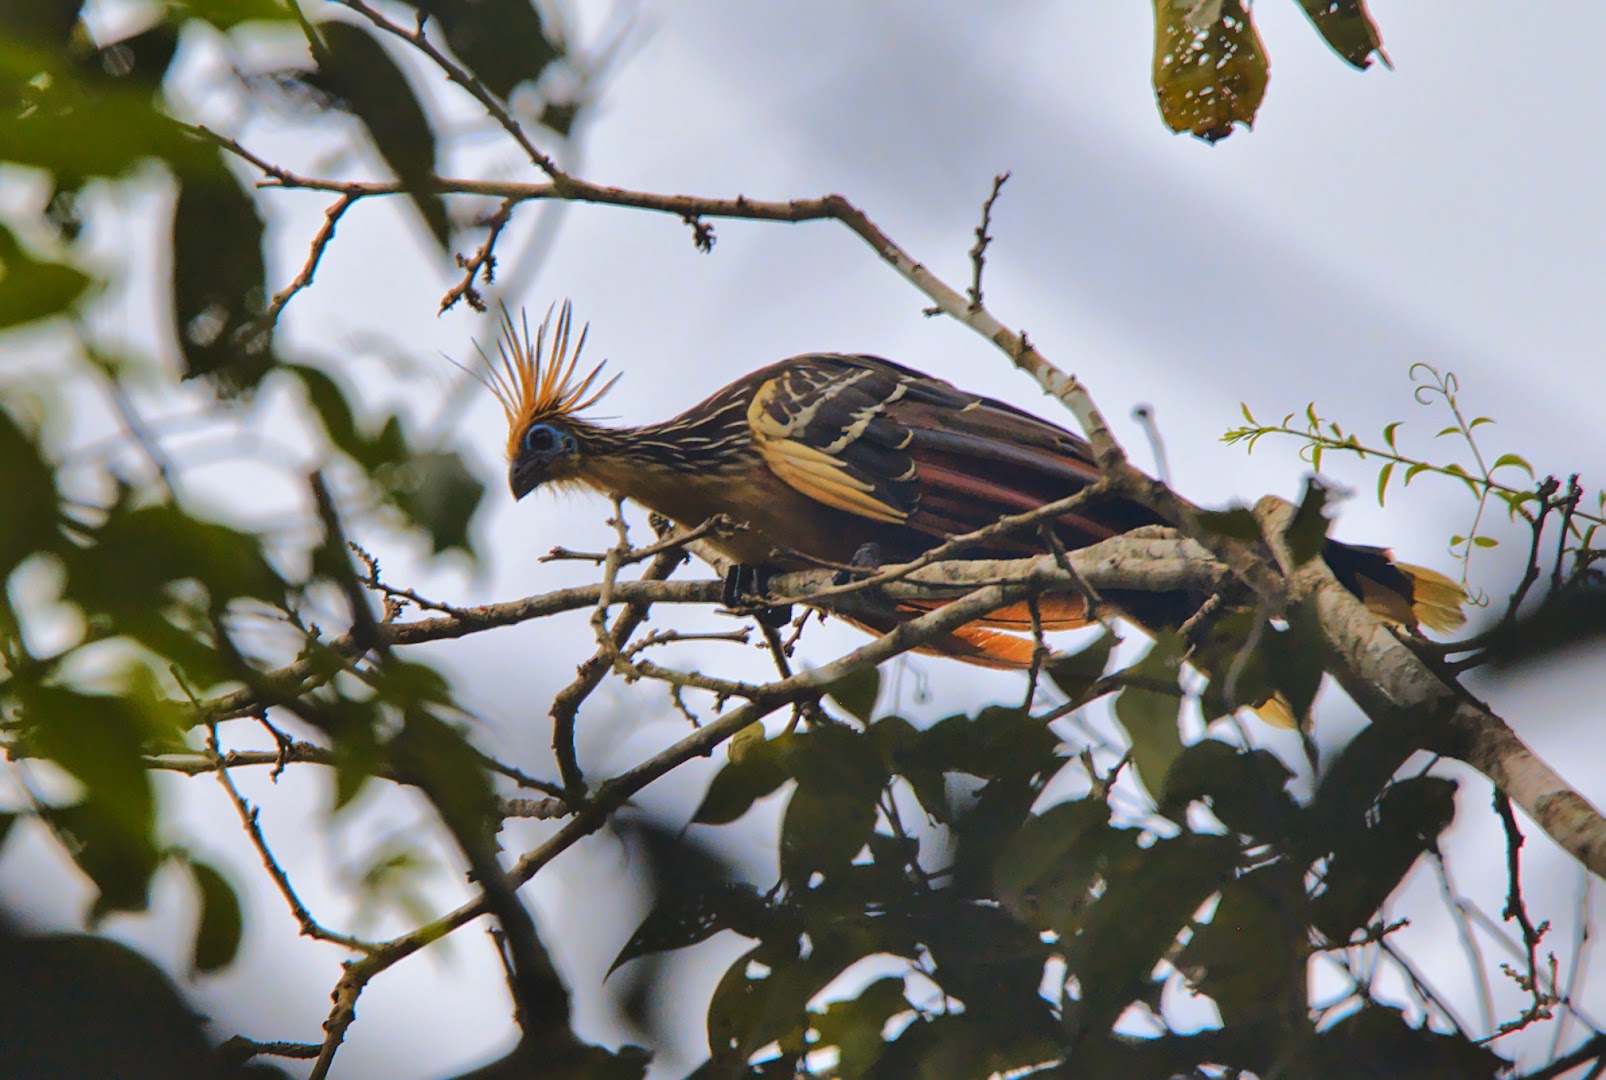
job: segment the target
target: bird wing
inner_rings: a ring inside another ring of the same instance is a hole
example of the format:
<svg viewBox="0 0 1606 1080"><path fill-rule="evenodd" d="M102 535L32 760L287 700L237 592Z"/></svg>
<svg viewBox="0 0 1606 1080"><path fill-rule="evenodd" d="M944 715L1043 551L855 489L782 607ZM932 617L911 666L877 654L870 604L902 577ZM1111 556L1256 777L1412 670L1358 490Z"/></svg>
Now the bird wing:
<svg viewBox="0 0 1606 1080"><path fill-rule="evenodd" d="M1023 512L1078 492L1100 475L1087 444L1068 431L1001 402L960 391L951 384L875 357L820 354L795 358L767 370L749 405L748 420L753 442L773 473L794 489L822 503L882 523L905 526L929 537L942 538L979 529L1004 515ZM1156 519L1130 504L1102 503L1096 512L1068 513L1055 520L1056 530L1068 548L1084 546ZM974 556L1019 554L1043 549L1034 536L998 539L971 552Z"/></svg>

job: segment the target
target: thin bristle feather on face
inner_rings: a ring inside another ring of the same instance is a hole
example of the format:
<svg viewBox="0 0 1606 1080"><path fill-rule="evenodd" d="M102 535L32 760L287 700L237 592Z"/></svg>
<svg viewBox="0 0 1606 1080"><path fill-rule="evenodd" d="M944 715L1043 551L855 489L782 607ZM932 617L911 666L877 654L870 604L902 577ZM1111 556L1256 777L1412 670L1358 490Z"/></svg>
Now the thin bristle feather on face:
<svg viewBox="0 0 1606 1080"><path fill-rule="evenodd" d="M593 405L616 383L617 375L592 392L605 361L576 382L575 374L590 328L584 326L571 352L572 305L566 300L558 310L556 326L552 325L553 312L550 308L532 338L526 313L517 325L505 307L502 313L502 335L497 344L498 357L494 361L481 350L489 376L488 386L504 408L509 427L508 458L516 457L521 436L530 424L541 418L571 416ZM551 349L547 348L548 328L553 329Z"/></svg>

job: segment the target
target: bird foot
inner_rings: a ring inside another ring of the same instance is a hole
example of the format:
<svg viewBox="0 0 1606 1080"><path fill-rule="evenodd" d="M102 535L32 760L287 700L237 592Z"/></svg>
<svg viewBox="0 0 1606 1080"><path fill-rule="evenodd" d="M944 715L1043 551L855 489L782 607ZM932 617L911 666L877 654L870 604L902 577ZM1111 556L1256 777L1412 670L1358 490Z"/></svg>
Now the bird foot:
<svg viewBox="0 0 1606 1080"><path fill-rule="evenodd" d="M792 618L791 605L764 606L761 601L768 595L771 569L761 565L735 564L727 572L723 581L722 602L726 607L737 610L752 610L755 618L761 626L776 629L787 624Z"/></svg>
<svg viewBox="0 0 1606 1080"><path fill-rule="evenodd" d="M861 545L854 553L849 562L852 570L845 569L837 571L833 578L833 584L838 585L848 584L860 576L853 571L875 572L882 564L882 551L880 545L872 540Z"/></svg>

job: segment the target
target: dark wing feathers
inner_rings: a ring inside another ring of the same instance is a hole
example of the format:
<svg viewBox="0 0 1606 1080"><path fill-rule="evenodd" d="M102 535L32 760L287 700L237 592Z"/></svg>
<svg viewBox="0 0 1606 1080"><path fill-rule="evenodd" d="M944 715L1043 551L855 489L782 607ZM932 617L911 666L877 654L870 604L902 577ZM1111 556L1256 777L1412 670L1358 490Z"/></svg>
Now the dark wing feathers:
<svg viewBox="0 0 1606 1080"><path fill-rule="evenodd" d="M1001 402L965 393L945 382L874 357L822 354L799 357L765 370L748 416L754 440L773 471L795 489L824 503L936 538L983 528L1005 514L1019 513L1075 493L1099 476L1086 442L1067 431ZM1083 546L1156 519L1135 507L1104 504L1096 517L1068 514L1055 522L1067 547ZM979 556L1040 549L1037 541L1003 538L972 553Z"/></svg>

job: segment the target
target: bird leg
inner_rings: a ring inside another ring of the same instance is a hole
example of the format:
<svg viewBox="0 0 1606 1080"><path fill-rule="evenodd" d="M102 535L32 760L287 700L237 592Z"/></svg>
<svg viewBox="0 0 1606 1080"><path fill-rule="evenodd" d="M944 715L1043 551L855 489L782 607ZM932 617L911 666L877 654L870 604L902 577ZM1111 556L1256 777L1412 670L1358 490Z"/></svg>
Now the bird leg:
<svg viewBox="0 0 1606 1080"><path fill-rule="evenodd" d="M858 576L854 571L862 571L866 574L874 573L882 564L882 551L880 545L874 541L868 541L861 545L854 553L849 562L850 569L838 570L833 577L833 585L847 585Z"/></svg>
<svg viewBox="0 0 1606 1080"><path fill-rule="evenodd" d="M887 596L879 586L865 586L833 599L832 608L839 614L849 618L858 617L870 620L884 617L898 609L898 605ZM878 543L871 541L863 544L855 551L848 564L833 575L833 585L848 585L874 575L883 566L883 551Z"/></svg>
<svg viewBox="0 0 1606 1080"><path fill-rule="evenodd" d="M768 566L737 563L728 569L723 582L722 602L726 607L737 610L755 608L754 617L761 626L773 629L786 625L792 618L791 605L765 606L760 603L769 594L769 583L772 573Z"/></svg>

